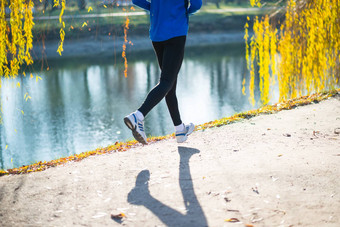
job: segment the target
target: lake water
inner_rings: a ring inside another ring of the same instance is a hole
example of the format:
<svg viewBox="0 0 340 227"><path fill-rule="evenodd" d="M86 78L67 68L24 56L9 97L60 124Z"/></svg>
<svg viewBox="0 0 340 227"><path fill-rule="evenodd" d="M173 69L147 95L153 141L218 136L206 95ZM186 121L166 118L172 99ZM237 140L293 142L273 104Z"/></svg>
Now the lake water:
<svg viewBox="0 0 340 227"><path fill-rule="evenodd" d="M128 53L128 77L124 78L122 61L119 53L114 56L103 58L76 58L48 61L49 70L37 71L41 63L37 62L35 66L35 75L39 75L43 80L30 79L28 75L23 78L18 77L14 80L2 80L1 96L2 108L2 120L0 142L1 146L0 159L0 168L5 169L30 164L37 161L50 160L95 149L101 146L107 146L118 141L124 141L133 138L123 121L123 117L138 108L143 101L148 92L158 81L160 72L154 54L152 50L142 52ZM244 53L244 45L240 43L224 45L187 48L184 61L178 79L177 91L182 121L199 124L255 108L248 102L248 95L242 95L242 81L244 77L248 78ZM145 130L148 135L158 136L172 133L174 129L164 100L150 112L145 121ZM31 98L25 101L24 97L27 92ZM22 83L20 87L16 86L18 82Z"/></svg>

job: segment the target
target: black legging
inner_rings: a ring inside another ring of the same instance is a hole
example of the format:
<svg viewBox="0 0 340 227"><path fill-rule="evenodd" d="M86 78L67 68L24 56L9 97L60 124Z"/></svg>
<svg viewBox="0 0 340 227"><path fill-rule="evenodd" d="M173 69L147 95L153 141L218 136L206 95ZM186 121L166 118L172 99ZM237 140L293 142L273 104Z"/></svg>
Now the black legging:
<svg viewBox="0 0 340 227"><path fill-rule="evenodd" d="M159 42L153 42L153 46L156 53L159 65L161 70L161 74L159 82L148 94L143 104L138 110L145 116L147 115L152 108L156 105L165 97L168 108L173 122L175 126L180 125L182 122L180 116L176 94L177 77L183 61L186 36L180 36L165 41Z"/></svg>

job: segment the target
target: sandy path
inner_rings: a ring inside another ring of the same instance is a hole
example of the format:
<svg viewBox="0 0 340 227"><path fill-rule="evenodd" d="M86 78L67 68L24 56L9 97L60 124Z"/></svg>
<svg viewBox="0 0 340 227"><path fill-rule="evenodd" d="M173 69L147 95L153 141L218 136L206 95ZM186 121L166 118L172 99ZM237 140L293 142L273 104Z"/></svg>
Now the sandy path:
<svg viewBox="0 0 340 227"><path fill-rule="evenodd" d="M174 140L165 141L119 153L115 153L88 158L78 163L70 163L64 166L49 169L43 172L16 176L5 176L0 178L0 226L122 226L244 226L250 224L257 226L340 226L340 135L334 133L334 129L340 127L340 98L336 97L322 102L271 115L264 115L226 126L193 133L187 142L178 147ZM124 212L128 216L120 222L111 219L110 214ZM224 221L229 218L238 218L241 223L229 223Z"/></svg>

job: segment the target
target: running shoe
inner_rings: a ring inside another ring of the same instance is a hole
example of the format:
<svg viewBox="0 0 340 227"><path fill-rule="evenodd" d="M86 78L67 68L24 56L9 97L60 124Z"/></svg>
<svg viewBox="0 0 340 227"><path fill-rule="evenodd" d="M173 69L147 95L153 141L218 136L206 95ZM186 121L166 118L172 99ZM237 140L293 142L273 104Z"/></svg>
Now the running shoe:
<svg viewBox="0 0 340 227"><path fill-rule="evenodd" d="M189 135L193 132L195 127L193 123L188 124L190 125L184 125L185 127L183 131L176 131L176 139L178 143L182 143L186 141L188 136Z"/></svg>
<svg viewBox="0 0 340 227"><path fill-rule="evenodd" d="M144 130L144 122L139 120L136 115L135 113L131 113L124 118L124 121L128 128L131 130L134 137L137 141L143 144L147 144L147 141L146 136Z"/></svg>

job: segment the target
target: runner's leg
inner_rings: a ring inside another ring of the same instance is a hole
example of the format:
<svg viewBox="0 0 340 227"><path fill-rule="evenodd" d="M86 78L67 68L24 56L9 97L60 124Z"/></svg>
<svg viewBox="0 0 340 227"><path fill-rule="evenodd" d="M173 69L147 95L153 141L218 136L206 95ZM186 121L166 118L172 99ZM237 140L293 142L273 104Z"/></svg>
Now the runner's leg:
<svg viewBox="0 0 340 227"><path fill-rule="evenodd" d="M184 49L186 37L182 36L180 37L176 37L166 41L162 42L153 42L155 50L161 69L161 74L159 83L150 91L141 107L138 109L145 117L152 108L156 105L170 92L167 103L168 105L169 111L174 122L181 124L178 108L177 100L175 91L176 87L177 76L181 66L183 59L184 53Z"/></svg>

